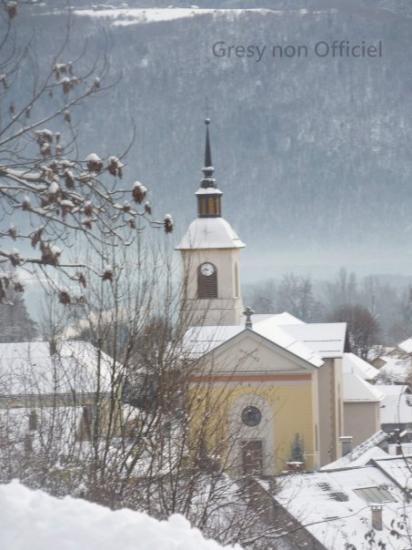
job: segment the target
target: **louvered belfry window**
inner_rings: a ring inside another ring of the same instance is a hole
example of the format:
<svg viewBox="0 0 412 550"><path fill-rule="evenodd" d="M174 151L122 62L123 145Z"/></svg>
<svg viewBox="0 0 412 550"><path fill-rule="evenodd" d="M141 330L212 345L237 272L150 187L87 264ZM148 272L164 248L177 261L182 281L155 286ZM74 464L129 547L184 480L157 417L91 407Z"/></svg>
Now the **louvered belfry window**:
<svg viewBox="0 0 412 550"><path fill-rule="evenodd" d="M202 266L198 266L198 299L212 299L218 297L217 274L217 270L215 267L213 273L209 275L204 275L202 272Z"/></svg>
<svg viewBox="0 0 412 550"><path fill-rule="evenodd" d="M204 195L199 197L198 198L198 213L199 217L221 217L221 197L218 195Z"/></svg>

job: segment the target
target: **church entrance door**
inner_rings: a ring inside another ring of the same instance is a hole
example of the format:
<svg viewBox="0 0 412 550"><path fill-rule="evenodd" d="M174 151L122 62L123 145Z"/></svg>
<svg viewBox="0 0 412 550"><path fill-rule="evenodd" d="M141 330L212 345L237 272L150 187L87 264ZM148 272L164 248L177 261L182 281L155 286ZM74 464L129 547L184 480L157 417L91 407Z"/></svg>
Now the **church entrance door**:
<svg viewBox="0 0 412 550"><path fill-rule="evenodd" d="M250 440L248 441L242 441L241 447L242 449L242 460L243 474L248 475L261 475L263 472L263 444L262 440Z"/></svg>

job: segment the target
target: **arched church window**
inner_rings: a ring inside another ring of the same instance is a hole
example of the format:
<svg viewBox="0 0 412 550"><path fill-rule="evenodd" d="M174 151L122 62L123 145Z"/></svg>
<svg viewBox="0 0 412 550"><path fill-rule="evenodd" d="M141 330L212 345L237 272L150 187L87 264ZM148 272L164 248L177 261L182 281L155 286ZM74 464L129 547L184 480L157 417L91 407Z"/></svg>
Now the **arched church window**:
<svg viewBox="0 0 412 550"><path fill-rule="evenodd" d="M199 266L198 271L198 298L203 299L210 299L218 297L217 276L217 269L213 264L209 262L205 262Z"/></svg>

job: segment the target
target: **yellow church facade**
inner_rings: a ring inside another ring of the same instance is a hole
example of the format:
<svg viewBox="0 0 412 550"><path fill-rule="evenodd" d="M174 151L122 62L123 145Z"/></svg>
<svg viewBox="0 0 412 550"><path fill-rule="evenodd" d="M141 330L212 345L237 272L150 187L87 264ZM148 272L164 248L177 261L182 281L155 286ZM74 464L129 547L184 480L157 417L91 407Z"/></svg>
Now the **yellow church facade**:
<svg viewBox="0 0 412 550"><path fill-rule="evenodd" d="M206 410L213 411L207 435L209 450L219 449L223 441L228 452L224 458L229 469L248 472L252 470L269 475L283 470L288 462L292 460L291 451L297 433L303 443L302 454L304 453L306 468L313 469L319 466L318 426L319 422L318 393L318 380L316 368L303 360L295 361L287 352L248 328L201 358L197 370L191 377L191 390L195 407L194 414L194 423L198 426L205 422Z"/></svg>

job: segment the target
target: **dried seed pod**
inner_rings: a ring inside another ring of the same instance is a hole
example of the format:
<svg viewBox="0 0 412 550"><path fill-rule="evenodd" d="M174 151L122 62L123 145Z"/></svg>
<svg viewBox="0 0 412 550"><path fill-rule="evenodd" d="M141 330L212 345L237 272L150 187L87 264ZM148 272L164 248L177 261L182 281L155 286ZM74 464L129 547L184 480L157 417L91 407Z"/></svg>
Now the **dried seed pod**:
<svg viewBox="0 0 412 550"><path fill-rule="evenodd" d="M93 83L92 88L93 91L97 91L101 86L101 82L99 77L96 77Z"/></svg>
<svg viewBox="0 0 412 550"><path fill-rule="evenodd" d="M64 305L68 305L71 303L71 299L70 295L67 290L63 290L65 289L59 291L59 302L63 304Z"/></svg>
<svg viewBox="0 0 412 550"><path fill-rule="evenodd" d="M93 207L91 202L89 201L87 201L84 205L84 206L83 210L85 215L89 217L93 215Z"/></svg>
<svg viewBox="0 0 412 550"><path fill-rule="evenodd" d="M99 156L94 153L90 153L86 158L86 160L87 168L89 172L100 173L103 167L103 163Z"/></svg>
<svg viewBox="0 0 412 550"><path fill-rule="evenodd" d="M14 251L10 254L9 255L9 259L12 265L15 267L19 265L20 265L21 261L20 255L19 255L18 251Z"/></svg>
<svg viewBox="0 0 412 550"><path fill-rule="evenodd" d="M40 241L42 236L43 230L43 228L41 227L31 234L31 244L34 249Z"/></svg>
<svg viewBox="0 0 412 550"><path fill-rule="evenodd" d="M75 179L73 174L72 171L66 168L64 171L63 175L65 180L65 184L67 188L72 189L75 187Z"/></svg>
<svg viewBox="0 0 412 550"><path fill-rule="evenodd" d="M43 157L46 157L44 158L51 156L51 147L49 143L43 143L42 147L41 145L40 151Z"/></svg>
<svg viewBox="0 0 412 550"><path fill-rule="evenodd" d="M119 176L121 179L122 175L122 168L124 165L120 162L118 158L114 156L110 156L108 160L108 164L107 169L110 174L114 176Z"/></svg>
<svg viewBox="0 0 412 550"><path fill-rule="evenodd" d="M171 233L173 230L173 219L171 215L170 214L166 214L164 218L164 229L166 233Z"/></svg>
<svg viewBox="0 0 412 550"><path fill-rule="evenodd" d="M13 0L9 0L9 1L5 3L5 9L10 19L13 19L17 14L17 2Z"/></svg>
<svg viewBox="0 0 412 550"><path fill-rule="evenodd" d="M41 242L40 247L42 253L41 260L45 265L51 265L58 266L59 258L61 254L61 250L57 247L47 243Z"/></svg>
<svg viewBox="0 0 412 550"><path fill-rule="evenodd" d="M14 283L13 290L16 292L20 293L24 292L24 286L18 281Z"/></svg>
<svg viewBox="0 0 412 550"><path fill-rule="evenodd" d="M11 225L8 231L9 236L14 240L16 240L17 236L17 231L16 226L12 225Z"/></svg>
<svg viewBox="0 0 412 550"><path fill-rule="evenodd" d="M87 284L85 275L83 273L79 273L78 276L78 280L80 285L84 288L86 288Z"/></svg>
<svg viewBox="0 0 412 550"><path fill-rule="evenodd" d="M147 193L147 189L143 184L139 182L135 182L134 186L133 187L132 194L134 201L140 204L144 201L145 198Z"/></svg>
<svg viewBox="0 0 412 550"><path fill-rule="evenodd" d="M64 121L68 123L71 123L71 115L70 111L66 110L64 112Z"/></svg>
<svg viewBox="0 0 412 550"><path fill-rule="evenodd" d="M105 281L112 281L113 279L113 270L112 266L109 265L105 267L103 271L102 278Z"/></svg>
<svg viewBox="0 0 412 550"><path fill-rule="evenodd" d="M21 207L22 205L22 210L28 211L32 209L31 201L30 201L29 197L25 196L22 202Z"/></svg>
<svg viewBox="0 0 412 550"><path fill-rule="evenodd" d="M152 213L152 210L151 203L148 201L146 201L144 205L144 211L149 215L153 214Z"/></svg>
<svg viewBox="0 0 412 550"><path fill-rule="evenodd" d="M68 94L72 88L72 84L71 80L67 77L66 77L61 81L63 92L64 94Z"/></svg>

